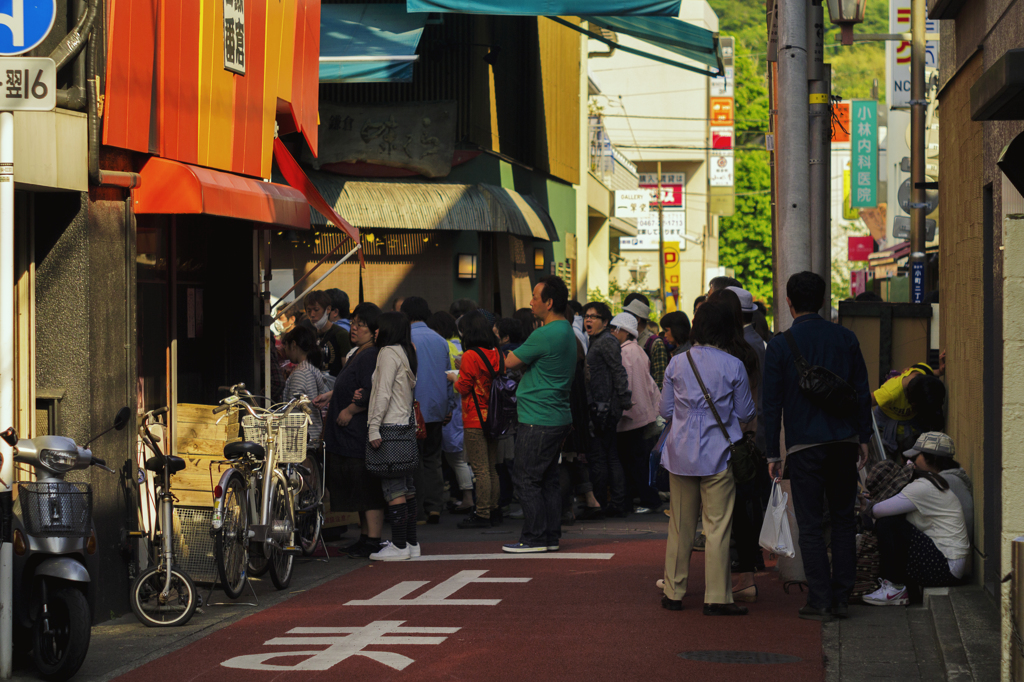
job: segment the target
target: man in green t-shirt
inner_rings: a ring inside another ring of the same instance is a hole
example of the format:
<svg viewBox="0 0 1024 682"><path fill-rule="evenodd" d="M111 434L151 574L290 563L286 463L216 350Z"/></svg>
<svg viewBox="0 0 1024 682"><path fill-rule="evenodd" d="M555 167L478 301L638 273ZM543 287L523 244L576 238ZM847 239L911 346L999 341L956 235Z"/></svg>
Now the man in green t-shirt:
<svg viewBox="0 0 1024 682"><path fill-rule="evenodd" d="M504 551L513 553L558 551L561 532L561 499L558 463L561 444L570 431L572 421L569 403L570 390L576 367L576 335L565 316L568 300L568 290L561 278L550 276L543 279L534 287L531 302L532 313L543 323L524 343L507 356L505 364L508 369L521 369L524 374L517 391L518 426L515 442L514 484L525 515L520 541L502 546Z"/></svg>

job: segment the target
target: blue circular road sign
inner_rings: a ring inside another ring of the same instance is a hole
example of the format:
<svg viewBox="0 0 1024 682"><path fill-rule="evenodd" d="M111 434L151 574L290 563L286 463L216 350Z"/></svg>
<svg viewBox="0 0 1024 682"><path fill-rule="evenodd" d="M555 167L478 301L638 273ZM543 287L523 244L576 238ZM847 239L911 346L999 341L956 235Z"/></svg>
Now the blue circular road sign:
<svg viewBox="0 0 1024 682"><path fill-rule="evenodd" d="M56 14L56 0L0 0L0 55L7 56L22 54L38 46L46 37L52 29Z"/></svg>

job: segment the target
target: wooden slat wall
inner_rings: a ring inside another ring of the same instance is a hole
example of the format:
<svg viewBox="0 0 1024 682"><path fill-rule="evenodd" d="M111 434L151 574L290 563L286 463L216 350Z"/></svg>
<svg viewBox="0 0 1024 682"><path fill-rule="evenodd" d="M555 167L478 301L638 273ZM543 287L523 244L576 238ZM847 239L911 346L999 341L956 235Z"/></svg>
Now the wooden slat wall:
<svg viewBox="0 0 1024 682"><path fill-rule="evenodd" d="M538 164L545 155L547 160L546 169L550 174L572 184L580 184L579 149L580 139L579 130L580 100L579 91L580 41L578 32L541 16L538 20L538 31L541 75L540 79L542 108L538 106L538 114L543 115L543 125L537 127L547 135L537 137L537 143L545 146L537 150ZM579 19L575 17L563 17L567 22L578 23Z"/></svg>

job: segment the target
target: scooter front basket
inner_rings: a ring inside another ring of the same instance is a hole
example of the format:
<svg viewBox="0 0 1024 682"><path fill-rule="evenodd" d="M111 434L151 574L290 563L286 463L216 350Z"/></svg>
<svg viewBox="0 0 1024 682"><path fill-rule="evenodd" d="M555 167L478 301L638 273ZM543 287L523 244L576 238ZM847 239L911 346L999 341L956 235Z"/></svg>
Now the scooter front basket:
<svg viewBox="0 0 1024 682"><path fill-rule="evenodd" d="M84 537L90 535L91 527L92 492L89 483L71 482L55 482L51 483L25 482L19 484L19 498L24 525L27 533L35 537Z"/></svg>

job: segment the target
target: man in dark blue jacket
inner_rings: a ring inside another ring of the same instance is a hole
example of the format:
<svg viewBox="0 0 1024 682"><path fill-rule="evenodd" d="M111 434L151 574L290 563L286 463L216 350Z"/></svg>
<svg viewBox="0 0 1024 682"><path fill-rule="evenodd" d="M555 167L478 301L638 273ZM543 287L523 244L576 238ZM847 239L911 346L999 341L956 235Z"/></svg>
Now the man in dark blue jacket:
<svg viewBox="0 0 1024 682"><path fill-rule="evenodd" d="M767 457L773 479L781 470L780 425L785 424L786 471L790 480L805 574L809 585L808 604L799 610L800 618L820 620L846 616L849 596L854 585L856 562L854 510L859 469L866 463L871 430L870 399L867 372L857 337L849 330L817 315L824 302L826 283L819 275L808 271L792 275L787 284L787 302L794 320L790 330L800 352L811 366L823 366L848 382L856 391L859 403L854 413L839 417L828 413L801 392L795 358L784 335L776 335L767 346L762 394ZM830 511L832 562L831 569L823 533L823 513L826 498Z"/></svg>

